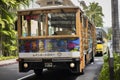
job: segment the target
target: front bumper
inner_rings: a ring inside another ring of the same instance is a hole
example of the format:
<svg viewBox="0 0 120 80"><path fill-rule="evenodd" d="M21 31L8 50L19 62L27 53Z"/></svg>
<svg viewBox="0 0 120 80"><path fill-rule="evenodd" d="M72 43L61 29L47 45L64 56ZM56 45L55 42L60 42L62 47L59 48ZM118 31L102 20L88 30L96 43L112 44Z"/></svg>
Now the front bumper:
<svg viewBox="0 0 120 80"><path fill-rule="evenodd" d="M22 72L26 72L30 70L39 69L45 69L43 68L52 69L68 69L72 72L74 72L78 71L80 67L79 68L80 63L80 59L78 58L55 58L51 59L21 59L19 62L19 71ZM70 66L71 63L74 63L75 66L73 67ZM29 67L25 67L24 64L27 64L28 66Z"/></svg>

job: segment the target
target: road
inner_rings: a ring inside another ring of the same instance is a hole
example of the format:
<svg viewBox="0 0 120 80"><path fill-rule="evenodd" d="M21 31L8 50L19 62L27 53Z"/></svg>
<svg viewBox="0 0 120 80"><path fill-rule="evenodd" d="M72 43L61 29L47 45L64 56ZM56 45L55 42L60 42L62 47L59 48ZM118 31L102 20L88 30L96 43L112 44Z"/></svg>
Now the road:
<svg viewBox="0 0 120 80"><path fill-rule="evenodd" d="M32 73L32 71L28 73L19 73L18 68L18 63L14 64L12 64L4 66L0 66L0 80L16 80L21 77L28 75Z"/></svg>
<svg viewBox="0 0 120 80"><path fill-rule="evenodd" d="M71 74L70 72L63 70L65 71L61 70L53 70L49 71L45 70L44 71L42 75L38 77L34 75L36 74L33 73L33 71L31 71L27 73L19 73L18 70L18 66L17 62L16 64L14 64L3 66L0 67L0 80L97 80L97 76L98 76L100 70L103 63L103 58L101 57L95 57L95 62L87 65L87 67L85 69L85 74L83 75L79 75Z"/></svg>

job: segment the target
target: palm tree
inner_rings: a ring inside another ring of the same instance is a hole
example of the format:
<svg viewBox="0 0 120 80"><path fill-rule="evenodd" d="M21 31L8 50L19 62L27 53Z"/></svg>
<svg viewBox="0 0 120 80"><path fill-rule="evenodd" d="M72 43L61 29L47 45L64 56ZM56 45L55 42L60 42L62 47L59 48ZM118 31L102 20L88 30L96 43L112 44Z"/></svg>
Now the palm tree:
<svg viewBox="0 0 120 80"><path fill-rule="evenodd" d="M18 7L22 4L23 5L27 5L29 2L29 0L0 0L0 35L1 33L0 38L0 40L2 40L0 44L2 44L2 52L3 56L8 56L14 53L15 50L17 49L16 44L16 31L14 29L15 25L14 27L14 24L17 18L16 15L16 10L20 8Z"/></svg>
<svg viewBox="0 0 120 80"><path fill-rule="evenodd" d="M83 0L81 4L85 13L88 17L96 26L100 27L101 26L102 28L103 24L103 20L102 17L104 16L102 12L102 7L98 5L100 4L93 2L89 4L91 5L88 6L84 5L83 2Z"/></svg>

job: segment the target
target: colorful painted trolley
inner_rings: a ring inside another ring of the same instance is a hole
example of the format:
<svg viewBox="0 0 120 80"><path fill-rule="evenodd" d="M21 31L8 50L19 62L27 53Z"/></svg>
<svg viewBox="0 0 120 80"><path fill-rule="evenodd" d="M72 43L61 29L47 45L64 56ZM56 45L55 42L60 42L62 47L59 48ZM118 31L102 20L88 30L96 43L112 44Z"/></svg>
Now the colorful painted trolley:
<svg viewBox="0 0 120 80"><path fill-rule="evenodd" d="M89 62L93 62L94 60L95 51L96 45L96 36L95 27L82 12L79 7L66 7L63 6L59 7L43 7L38 9L26 10L18 11L18 33L19 53L19 60L18 58L19 64L19 71L22 72L26 72L30 70L34 70L35 74L38 75L42 73L43 69L65 69L69 70L74 73L83 73L85 67Z"/></svg>

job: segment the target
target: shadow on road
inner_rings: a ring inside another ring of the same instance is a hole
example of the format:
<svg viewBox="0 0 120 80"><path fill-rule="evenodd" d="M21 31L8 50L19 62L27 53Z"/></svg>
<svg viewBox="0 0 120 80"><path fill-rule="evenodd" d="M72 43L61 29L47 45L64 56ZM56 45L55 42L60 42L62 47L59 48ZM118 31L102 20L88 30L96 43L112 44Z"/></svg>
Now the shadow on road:
<svg viewBox="0 0 120 80"><path fill-rule="evenodd" d="M34 75L29 77L25 79L21 79L24 80L76 80L76 78L80 75L73 74L66 70L50 70L52 71L47 71L43 72L43 74L39 76Z"/></svg>

